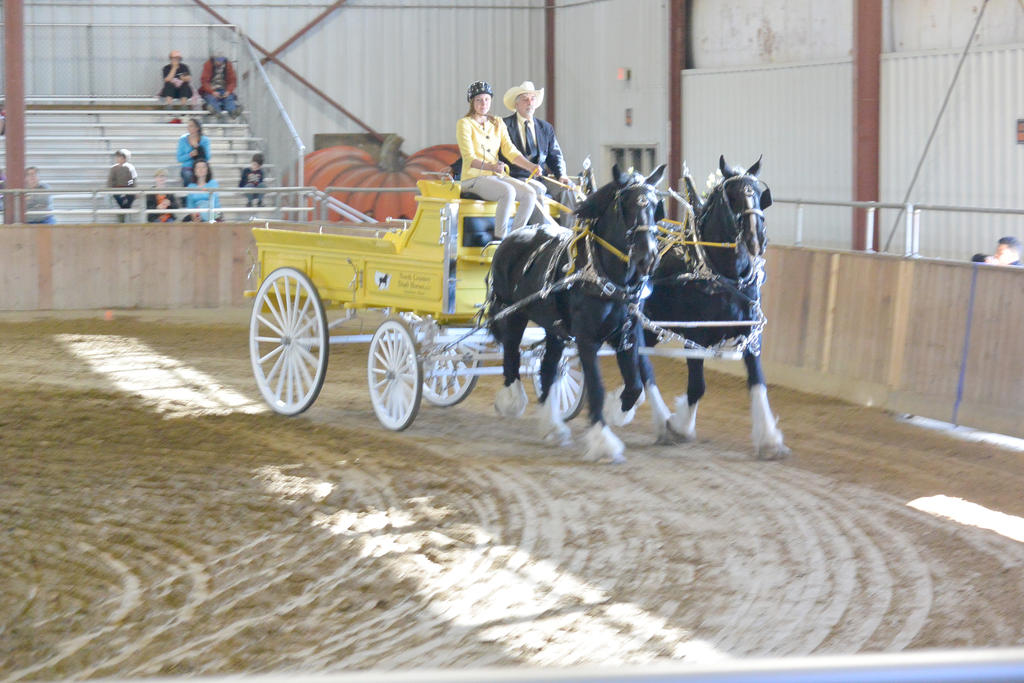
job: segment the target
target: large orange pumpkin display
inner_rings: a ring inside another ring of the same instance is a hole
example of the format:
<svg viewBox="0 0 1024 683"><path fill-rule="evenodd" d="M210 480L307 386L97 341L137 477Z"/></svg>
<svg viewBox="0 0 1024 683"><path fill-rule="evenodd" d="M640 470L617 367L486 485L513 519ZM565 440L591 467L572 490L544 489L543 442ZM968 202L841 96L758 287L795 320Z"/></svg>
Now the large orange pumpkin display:
<svg viewBox="0 0 1024 683"><path fill-rule="evenodd" d="M459 157L458 146L453 144L432 146L405 157L398 151L403 139L396 135L388 135L382 144L379 159L375 160L371 154L361 148L350 146L334 146L315 151L305 157L304 167L306 183L322 190L328 187L362 187L371 188L410 187L409 192L354 192L340 191L330 193L334 198L381 221L387 218L413 218L416 208L416 180L426 177L425 173L444 171ZM342 218L336 213L330 211L329 220L337 221Z"/></svg>

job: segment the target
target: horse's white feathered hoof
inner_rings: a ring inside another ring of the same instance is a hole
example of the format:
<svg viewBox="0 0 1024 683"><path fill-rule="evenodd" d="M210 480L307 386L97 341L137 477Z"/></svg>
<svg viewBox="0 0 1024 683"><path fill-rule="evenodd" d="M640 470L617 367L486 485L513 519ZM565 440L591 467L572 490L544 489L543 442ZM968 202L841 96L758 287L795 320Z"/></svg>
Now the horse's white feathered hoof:
<svg viewBox="0 0 1024 683"><path fill-rule="evenodd" d="M633 406L629 411L623 411L621 407L622 406L621 395L625 388L624 386L620 386L613 391L606 394L603 410L603 415L607 423L617 427L621 427L631 423L635 416L637 407L643 403L645 399L643 390Z"/></svg>
<svg viewBox="0 0 1024 683"><path fill-rule="evenodd" d="M790 450L784 445L782 432L777 427L777 417L773 415L768 404L766 387L761 383L750 387L751 400L752 436L755 457L759 460L780 460L791 454Z"/></svg>
<svg viewBox="0 0 1024 683"><path fill-rule="evenodd" d="M550 444L560 446L570 446L572 441L570 428L564 424L552 424L546 421L539 421L539 428L538 430L543 441Z"/></svg>
<svg viewBox="0 0 1024 683"><path fill-rule="evenodd" d="M698 403L690 406L687 397L681 396L675 399L676 412L671 415L665 423L666 431L664 438L669 439L669 443L691 442L696 440L696 431L695 426Z"/></svg>
<svg viewBox="0 0 1024 683"><path fill-rule="evenodd" d="M607 458L614 464L624 463L626 459L624 454L625 448L624 444L612 431L609 427L598 422L591 426L585 434L585 446L584 459L593 462L601 461Z"/></svg>
<svg viewBox="0 0 1024 683"><path fill-rule="evenodd" d="M676 445L691 442L695 440L695 435L688 435L677 431L669 419L656 423L657 431L657 436L656 443L660 445Z"/></svg>
<svg viewBox="0 0 1024 683"><path fill-rule="evenodd" d="M506 417L518 418L524 414L528 403L527 395L521 381L517 379L513 384L501 388L497 393L495 399L495 408L499 415Z"/></svg>
<svg viewBox="0 0 1024 683"><path fill-rule="evenodd" d="M755 456L757 460L770 461L786 459L791 454L791 450L781 442L776 444L755 446Z"/></svg>

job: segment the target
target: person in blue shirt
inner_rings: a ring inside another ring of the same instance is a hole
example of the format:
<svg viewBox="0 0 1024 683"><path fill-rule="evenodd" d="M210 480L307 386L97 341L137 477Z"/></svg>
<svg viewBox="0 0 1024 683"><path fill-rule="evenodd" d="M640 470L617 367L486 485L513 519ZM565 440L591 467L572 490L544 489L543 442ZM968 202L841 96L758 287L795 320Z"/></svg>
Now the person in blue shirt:
<svg viewBox="0 0 1024 683"><path fill-rule="evenodd" d="M182 164L181 171L182 184L188 186L194 180L193 166L198 161L210 161L211 152L210 139L202 133L202 125L197 118L190 118L187 124L188 132L179 138L177 150L177 160Z"/></svg>
<svg viewBox="0 0 1024 683"><path fill-rule="evenodd" d="M185 221L207 221L214 220L218 216L211 210L220 208L218 193L202 191L204 192L189 192L186 199L186 207L192 209L208 209L204 211L185 215ZM194 180L186 187L207 190L219 187L218 181L213 178L213 173L206 161L197 161L194 166Z"/></svg>

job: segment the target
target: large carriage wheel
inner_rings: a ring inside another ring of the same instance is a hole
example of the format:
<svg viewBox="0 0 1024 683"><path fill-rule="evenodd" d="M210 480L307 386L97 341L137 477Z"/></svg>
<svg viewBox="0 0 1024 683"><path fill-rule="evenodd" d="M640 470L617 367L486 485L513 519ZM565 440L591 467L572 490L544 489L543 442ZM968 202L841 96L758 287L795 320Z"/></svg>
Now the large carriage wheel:
<svg viewBox="0 0 1024 683"><path fill-rule="evenodd" d="M265 278L256 294L250 321L250 356L255 380L264 400L277 413L291 416L303 412L316 400L324 381L328 362L329 340L325 309L313 283L304 273L288 266L273 271Z"/></svg>
<svg viewBox="0 0 1024 683"><path fill-rule="evenodd" d="M567 421L577 416L582 409L584 398L584 374L578 354L563 354L555 375L561 379L553 388L549 400L556 400L556 406L563 421ZM532 372L533 384L535 395L539 398L541 394L540 361L540 355L538 355Z"/></svg>
<svg viewBox="0 0 1024 683"><path fill-rule="evenodd" d="M396 317L383 322L376 330L370 343L367 372L369 392L374 411L382 425L391 430L400 431L408 427L414 420L418 412L423 390L423 369L417 355L417 346L414 335L406 322Z"/></svg>
<svg viewBox="0 0 1024 683"><path fill-rule="evenodd" d="M467 362L463 359L458 347L453 347L434 357L424 372L423 398L432 404L441 407L453 406L464 400L472 391L477 384L478 376L463 374L468 370L479 366L479 360Z"/></svg>

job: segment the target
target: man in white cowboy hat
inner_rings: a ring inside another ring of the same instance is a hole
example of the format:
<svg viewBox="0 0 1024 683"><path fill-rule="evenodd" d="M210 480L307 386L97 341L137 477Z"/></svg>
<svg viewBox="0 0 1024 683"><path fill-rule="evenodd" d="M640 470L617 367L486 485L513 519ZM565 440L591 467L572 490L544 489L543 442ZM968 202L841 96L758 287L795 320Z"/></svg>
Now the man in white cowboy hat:
<svg viewBox="0 0 1024 683"><path fill-rule="evenodd" d="M535 87L532 81L526 81L507 90L503 97L503 104L514 113L503 119L507 128L511 142L528 160L546 169L548 173L565 186L570 182L566 174L566 165L552 125L548 122L535 117L535 111L543 103L544 89ZM573 193L554 183L544 182L545 188L551 196L571 209L575 208L575 202L570 199ZM525 180L529 174L523 169L510 163L502 157L502 161L508 164L511 176ZM570 216L565 216L565 220L571 220Z"/></svg>

